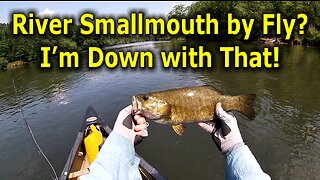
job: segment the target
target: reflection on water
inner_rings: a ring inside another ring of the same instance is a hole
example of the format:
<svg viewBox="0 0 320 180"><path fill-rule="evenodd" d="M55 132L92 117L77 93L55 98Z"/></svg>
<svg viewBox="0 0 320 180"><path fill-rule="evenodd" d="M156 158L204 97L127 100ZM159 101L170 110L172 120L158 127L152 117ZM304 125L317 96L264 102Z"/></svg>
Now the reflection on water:
<svg viewBox="0 0 320 180"><path fill-rule="evenodd" d="M60 174L81 123L86 107L91 103L112 127L118 112L130 102L131 96L139 93L177 87L207 84L211 84L225 93L233 95L251 93L257 93L257 98L255 102L256 117L254 121L249 121L236 112L244 140L248 144L263 168L267 172L275 179L317 179L320 175L320 114L320 94L320 64L319 60L320 50L301 46L280 46L281 68L276 70L268 70L227 69L223 68L223 56L219 53L219 46L228 46L239 45L246 50L264 48L256 44L236 44L232 42L221 43L195 42L186 42L190 46L204 45L205 49L213 52L214 67L210 69L165 69L161 67L160 51L179 50L184 42L175 41L171 42L139 44L124 47L118 46L116 50L134 51L153 50L155 57L156 68L152 69L124 69L118 68L111 70L104 67L97 69L90 69L86 68L87 59L85 51L80 69L74 70L60 69L55 66L50 70L42 70L36 62L19 69L0 73L0 144L2 164L0 170L0 179L45 179L49 177L44 165L31 140L24 124L18 106L19 100L23 107L26 116L41 146L53 163ZM151 123L149 136L142 144L137 147L137 151L169 179L223 179L224 159L215 147L210 137L193 124L188 125L183 137L176 137L170 126ZM14 78L18 92L16 95L11 83Z"/></svg>
<svg viewBox="0 0 320 180"><path fill-rule="evenodd" d="M68 91L67 87L59 86L57 87L55 87L52 89L53 101L58 103L60 105L65 105L69 103L70 103L70 99L68 97Z"/></svg>

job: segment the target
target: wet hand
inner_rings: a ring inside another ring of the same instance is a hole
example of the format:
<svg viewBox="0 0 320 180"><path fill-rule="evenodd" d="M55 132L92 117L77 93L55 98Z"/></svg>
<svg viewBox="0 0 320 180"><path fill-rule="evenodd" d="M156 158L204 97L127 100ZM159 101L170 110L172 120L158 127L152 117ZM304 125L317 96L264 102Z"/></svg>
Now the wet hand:
<svg viewBox="0 0 320 180"><path fill-rule="evenodd" d="M135 145L140 143L141 141L142 143L142 137L146 137L148 136L148 132L147 130L148 124L145 119L142 116L138 115L133 116L132 113L132 106L130 105L125 108L119 112L117 119L115 123L114 128L113 130L121 135L127 139Z"/></svg>
<svg viewBox="0 0 320 180"><path fill-rule="evenodd" d="M231 151L231 150L241 146L245 144L244 143L239 130L236 118L235 117L232 113L229 113L225 112L221 106L221 103L217 103L216 108L216 114L219 119L215 121L206 122L198 123L199 126L207 132L211 134L213 140L220 151L224 154L225 154Z"/></svg>

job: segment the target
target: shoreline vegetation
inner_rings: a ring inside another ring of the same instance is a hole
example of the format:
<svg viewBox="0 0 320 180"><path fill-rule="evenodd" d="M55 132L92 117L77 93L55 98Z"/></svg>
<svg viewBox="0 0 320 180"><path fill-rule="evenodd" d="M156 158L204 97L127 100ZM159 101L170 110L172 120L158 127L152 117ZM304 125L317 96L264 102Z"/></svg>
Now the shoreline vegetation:
<svg viewBox="0 0 320 180"><path fill-rule="evenodd" d="M13 69L18 68L28 63L29 62L26 62L22 60L16 60L18 61L14 61L7 64L6 69L6 70L10 70Z"/></svg>
<svg viewBox="0 0 320 180"><path fill-rule="evenodd" d="M192 18L195 19L199 15L203 15L207 13L211 13L211 16L219 20L219 34L217 35L212 34L208 35L187 35L186 38L190 39L216 41L243 41L245 35L243 31L235 35L227 35L227 21L228 13L232 13L232 16L239 19L254 19L254 25L251 31L248 41L258 41L264 44L271 45L285 44L298 45L303 45L313 47L320 47L320 1L242 1L197 1L188 6L182 5L177 5L167 14L168 18L175 18L179 20ZM263 26L262 18L265 13L271 14L280 13L281 17L287 19L296 19L296 22L290 40L285 40L285 30L282 24L281 34L277 34L275 27L266 35L263 34ZM307 14L308 21L304 28L304 34L300 35L298 33L300 29L301 19L297 19L297 15L301 13Z"/></svg>
<svg viewBox="0 0 320 180"><path fill-rule="evenodd" d="M195 34L193 35L183 35L179 34L174 36L166 34L160 35L129 35L125 36L117 35L84 35L80 34L80 25L73 25L69 34L57 36L51 34L27 36L12 36L12 23L0 24L0 70L16 68L29 62L40 60L41 56L40 47L47 46L51 47L57 45L60 51L81 51L85 50L89 47L105 47L114 45L132 43L146 41L156 41L177 39L180 40L194 40L217 41L243 41L244 33L242 32L236 35L227 35L227 14L232 13L235 18L255 19L255 25L252 30L248 41L254 41L269 45L288 44L296 44L314 47L320 47L320 2L308 1L265 1L261 2L257 1L197 1L188 6L182 5L176 5L167 15L168 18L175 18L178 20L195 18L199 15L204 15L207 13L219 20L219 35L212 34L204 35ZM290 40L284 41L284 34L278 35L275 30L271 31L268 35L263 35L262 30L262 13L281 13L282 18L291 19L298 19ZM298 34L300 21L296 16L300 13L305 13L308 17L308 22L305 26L305 34L302 35Z"/></svg>

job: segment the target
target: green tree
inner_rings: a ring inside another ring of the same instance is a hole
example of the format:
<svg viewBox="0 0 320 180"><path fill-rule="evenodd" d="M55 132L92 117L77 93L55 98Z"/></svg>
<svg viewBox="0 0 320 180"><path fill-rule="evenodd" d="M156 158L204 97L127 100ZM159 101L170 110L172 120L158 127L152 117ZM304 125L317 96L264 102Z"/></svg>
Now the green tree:
<svg viewBox="0 0 320 180"><path fill-rule="evenodd" d="M2 70L6 68L7 66L8 62L5 58L1 57L0 58L0 70Z"/></svg>
<svg viewBox="0 0 320 180"><path fill-rule="evenodd" d="M58 42L58 46L60 51L73 51L77 50L77 43L72 40L71 38L67 38L63 37L64 38L59 38Z"/></svg>
<svg viewBox="0 0 320 180"><path fill-rule="evenodd" d="M244 33L242 31L236 36L227 35L227 14L232 12L233 16L239 19L247 19L247 23L249 19L254 19L254 25L250 35L250 40L256 40L263 36L274 37L280 37L284 38L285 35L283 27L281 35L278 35L275 28L272 28L267 35L263 35L262 18L264 13L281 13L282 18L291 19L297 19L297 15L300 13L305 13L308 17L308 23L305 27L305 35L299 35L298 33L300 29L299 25L302 20L298 19L294 28L294 32L292 36L292 40L297 39L304 39L305 44L312 40L312 44L318 44L313 40L317 39L317 32L320 31L320 1L243 1L198 1L193 3L189 6L177 5L168 13L168 17L179 19L184 18L196 18L197 15L205 15L206 13L210 13L212 18L213 17L219 20L219 36L211 35L201 35L187 36L187 38L218 40L243 40ZM312 27L311 32L308 32L309 27Z"/></svg>
<svg viewBox="0 0 320 180"><path fill-rule="evenodd" d="M180 19L186 18L187 14L187 12L188 12L186 8L188 8L184 5L175 5L172 10L167 14L169 15L167 15L169 19L172 18L174 18L180 21L182 20Z"/></svg>
<svg viewBox="0 0 320 180"><path fill-rule="evenodd" d="M309 30L305 36L303 40L303 44L309 45L312 46L316 46L320 47L320 32L313 26L309 28Z"/></svg>

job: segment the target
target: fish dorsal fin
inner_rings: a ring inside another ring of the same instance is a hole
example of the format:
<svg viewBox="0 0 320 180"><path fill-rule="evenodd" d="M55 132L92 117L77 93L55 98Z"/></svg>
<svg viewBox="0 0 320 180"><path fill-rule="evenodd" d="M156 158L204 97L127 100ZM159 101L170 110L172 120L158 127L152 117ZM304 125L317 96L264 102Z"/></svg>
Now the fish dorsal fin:
<svg viewBox="0 0 320 180"><path fill-rule="evenodd" d="M173 130L175 131L177 135L181 136L183 134L184 128L183 130L183 125L182 124L178 124L176 125L172 125Z"/></svg>

